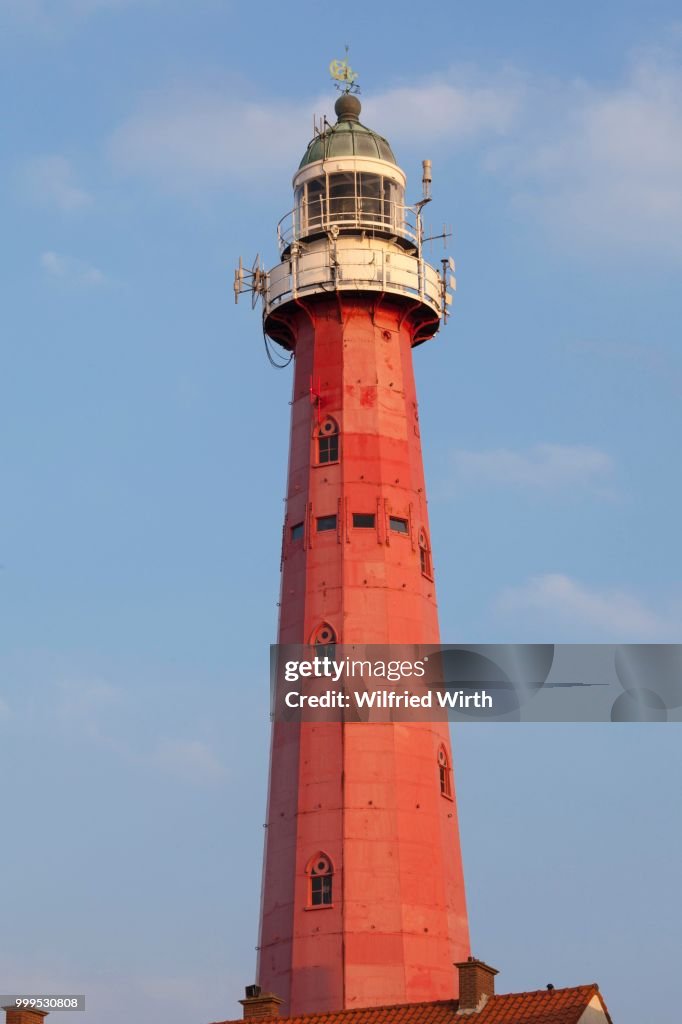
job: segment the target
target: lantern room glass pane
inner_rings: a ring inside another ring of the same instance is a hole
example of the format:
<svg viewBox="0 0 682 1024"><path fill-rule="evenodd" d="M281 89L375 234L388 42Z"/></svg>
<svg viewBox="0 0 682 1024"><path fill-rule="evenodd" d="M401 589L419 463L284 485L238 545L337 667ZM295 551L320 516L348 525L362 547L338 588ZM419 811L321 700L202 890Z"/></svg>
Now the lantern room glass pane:
<svg viewBox="0 0 682 1024"><path fill-rule="evenodd" d="M294 200L295 198L294 217L294 237L298 237L305 229L305 220L304 201L305 191L303 186L300 186L295 189Z"/></svg>
<svg viewBox="0 0 682 1024"><path fill-rule="evenodd" d="M358 174L359 183L361 220L383 221L384 215L382 189L382 179L380 175L362 173Z"/></svg>
<svg viewBox="0 0 682 1024"><path fill-rule="evenodd" d="M334 174L329 176L329 211L331 220L348 221L353 221L357 219L356 210L356 187L354 171Z"/></svg>
<svg viewBox="0 0 682 1024"><path fill-rule="evenodd" d="M391 223L394 228L400 232L405 231L404 189L396 183L392 181L388 183L388 198L390 203L391 217Z"/></svg>
<svg viewBox="0 0 682 1024"><path fill-rule="evenodd" d="M321 227L323 223L323 219L326 183L324 178L318 178L308 182L306 186L306 217L308 230Z"/></svg>

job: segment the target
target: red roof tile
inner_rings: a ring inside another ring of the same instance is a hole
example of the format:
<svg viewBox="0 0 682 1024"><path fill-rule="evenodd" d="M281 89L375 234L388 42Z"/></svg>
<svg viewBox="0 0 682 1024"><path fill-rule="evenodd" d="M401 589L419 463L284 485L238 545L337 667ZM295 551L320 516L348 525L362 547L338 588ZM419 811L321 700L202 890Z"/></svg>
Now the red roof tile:
<svg viewBox="0 0 682 1024"><path fill-rule="evenodd" d="M270 1017L259 1019L256 1024L577 1024L591 999L596 995L604 1012L607 1024L613 1024L597 984L569 988L494 995L479 1012L458 1015L458 1000L451 1000L349 1009L335 1012L310 1014L293 1017ZM243 1024L242 1020L217 1022L217 1024Z"/></svg>

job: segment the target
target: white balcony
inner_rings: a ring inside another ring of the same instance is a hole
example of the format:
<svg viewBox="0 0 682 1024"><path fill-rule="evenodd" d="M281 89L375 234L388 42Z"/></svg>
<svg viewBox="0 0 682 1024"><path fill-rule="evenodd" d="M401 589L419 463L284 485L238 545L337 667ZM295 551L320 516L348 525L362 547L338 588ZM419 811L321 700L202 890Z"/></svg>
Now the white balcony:
<svg viewBox="0 0 682 1024"><path fill-rule="evenodd" d="M290 246L283 261L268 272L263 293L265 317L288 302L307 296L338 291L366 291L407 296L426 305L440 317L442 313L444 290L441 276L437 270L418 256L412 254L393 242L369 236L364 238L340 234L336 239L324 237L307 243Z"/></svg>

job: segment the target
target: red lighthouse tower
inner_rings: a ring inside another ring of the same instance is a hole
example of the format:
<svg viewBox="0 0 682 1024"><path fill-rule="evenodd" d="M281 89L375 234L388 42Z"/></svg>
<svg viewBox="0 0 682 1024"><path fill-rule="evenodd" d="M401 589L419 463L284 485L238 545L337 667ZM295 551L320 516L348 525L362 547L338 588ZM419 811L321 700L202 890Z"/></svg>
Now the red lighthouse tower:
<svg viewBox="0 0 682 1024"><path fill-rule="evenodd" d="M423 259L421 208L429 200L430 164L424 163L424 199L414 207L405 206L405 178L386 140L360 123L360 101L348 90L335 102L338 121L315 134L294 177L294 210L278 226L281 260L270 272L255 271L249 286L263 297L265 333L293 354L295 368L281 582L280 643L438 643L439 633L412 350L437 332L449 301L445 265L442 275ZM448 728L440 723L284 723L273 726L257 980L262 989L280 996L289 1015L451 998L457 995L455 964L468 958L469 940ZM245 283L241 270L234 284L237 294Z"/></svg>

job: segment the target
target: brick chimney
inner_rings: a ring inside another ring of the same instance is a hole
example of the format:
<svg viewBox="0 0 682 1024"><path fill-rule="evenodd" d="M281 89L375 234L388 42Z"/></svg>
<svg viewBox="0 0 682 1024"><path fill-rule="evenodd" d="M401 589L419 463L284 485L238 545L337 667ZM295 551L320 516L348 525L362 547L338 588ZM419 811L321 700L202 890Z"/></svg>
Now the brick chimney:
<svg viewBox="0 0 682 1024"><path fill-rule="evenodd" d="M469 1014L478 1012L494 994L494 979L498 971L479 960L470 956L467 961L455 964L459 974L459 1001L458 1014Z"/></svg>
<svg viewBox="0 0 682 1024"><path fill-rule="evenodd" d="M6 1015L5 1024L43 1024L43 1019L48 1015L48 1011L36 1009L32 1009L12 1007L4 1007Z"/></svg>
<svg viewBox="0 0 682 1024"><path fill-rule="evenodd" d="M266 1018L279 1016L279 1008L283 1000L272 992L263 992L259 985L251 985L245 987L245 998L239 1001L243 1007L243 1020L258 1020Z"/></svg>

